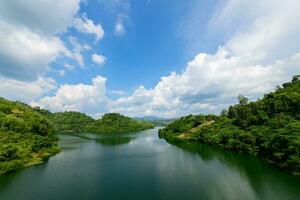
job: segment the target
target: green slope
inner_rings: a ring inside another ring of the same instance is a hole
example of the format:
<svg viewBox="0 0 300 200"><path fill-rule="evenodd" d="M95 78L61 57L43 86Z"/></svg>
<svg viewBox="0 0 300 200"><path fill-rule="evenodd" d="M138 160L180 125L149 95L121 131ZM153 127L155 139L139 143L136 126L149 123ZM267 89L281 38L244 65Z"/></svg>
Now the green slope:
<svg viewBox="0 0 300 200"><path fill-rule="evenodd" d="M3 98L0 98L0 175L2 175L21 168L32 165L42 163L44 159L60 151L57 145L57 138L53 128L44 117L37 113L30 107L22 103L9 101Z"/></svg>
<svg viewBox="0 0 300 200"><path fill-rule="evenodd" d="M92 132L101 133L113 133L124 132L139 131L154 128L154 125L150 123L149 122L136 120L132 118L124 116L120 114L116 113L109 113L104 115L101 119L97 120L87 128Z"/></svg>
<svg viewBox="0 0 300 200"><path fill-rule="evenodd" d="M151 123L143 121L136 120L116 113L110 113L103 115L101 119L96 120L82 113L76 112L70 111L72 112L67 112L51 113L44 111L46 110L41 110L37 109L38 112L43 114L49 121L54 127L56 131L61 132L82 132L105 133L115 133L137 131L144 130L155 127Z"/></svg>
<svg viewBox="0 0 300 200"><path fill-rule="evenodd" d="M54 113L52 114L47 117L57 131L62 132L87 132L90 125L95 122L95 120L85 114L78 112L70 111L68 112L62 112Z"/></svg>

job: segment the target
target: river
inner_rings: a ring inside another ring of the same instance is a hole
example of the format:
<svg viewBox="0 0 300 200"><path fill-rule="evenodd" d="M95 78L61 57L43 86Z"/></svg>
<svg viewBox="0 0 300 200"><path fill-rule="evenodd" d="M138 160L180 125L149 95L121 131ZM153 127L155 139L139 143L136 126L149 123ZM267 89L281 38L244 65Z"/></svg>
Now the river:
<svg viewBox="0 0 300 200"><path fill-rule="evenodd" d="M27 168L8 175L0 177L0 200L27 200L93 199L109 200L114 199L145 199L187 200L191 199L204 200L293 200L300 199L300 178L285 172L259 159L250 156L224 151L208 145L196 145L173 141L166 141L157 137L158 128L135 133L103 135L89 134L79 134L75 136L65 135L59 135L62 152L52 157L43 164Z"/></svg>

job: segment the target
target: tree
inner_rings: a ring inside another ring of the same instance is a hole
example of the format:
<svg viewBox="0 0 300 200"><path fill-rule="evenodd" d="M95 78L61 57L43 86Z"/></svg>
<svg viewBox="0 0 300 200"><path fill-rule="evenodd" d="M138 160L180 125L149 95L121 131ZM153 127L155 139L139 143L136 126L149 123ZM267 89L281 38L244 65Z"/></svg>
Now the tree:
<svg viewBox="0 0 300 200"><path fill-rule="evenodd" d="M227 109L223 109L220 114L222 116L227 116L228 114L228 110Z"/></svg>
<svg viewBox="0 0 300 200"><path fill-rule="evenodd" d="M238 97L239 103L240 105L244 105L248 104L249 100L247 97L240 95Z"/></svg>

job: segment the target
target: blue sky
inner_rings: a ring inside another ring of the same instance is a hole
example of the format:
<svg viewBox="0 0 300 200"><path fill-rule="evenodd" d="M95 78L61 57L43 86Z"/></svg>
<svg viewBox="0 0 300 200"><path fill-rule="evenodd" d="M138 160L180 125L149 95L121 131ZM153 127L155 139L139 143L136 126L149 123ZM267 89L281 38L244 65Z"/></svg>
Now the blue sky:
<svg viewBox="0 0 300 200"><path fill-rule="evenodd" d="M208 38L208 22L216 1L207 1L191 0L187 2L181 0L175 4L170 1L153 1L141 0L130 4L120 0L119 3L109 3L106 1L90 1L80 7L80 13L86 13L89 19L93 20L96 24L100 23L105 31L104 37L98 42L94 44L94 39L93 35L87 35L79 33L72 29L63 35L64 40L67 44L68 36L74 36L82 43L86 43L92 45L92 50L84 52L85 63L84 70L78 67L73 71L60 78L56 72L52 73L61 84L66 83L89 83L96 73L108 78L107 86L113 90L122 90L126 92L131 92L142 84L147 88L154 87L157 83L162 75L167 75L172 71L182 71L186 63L194 57L199 51L212 52L216 51L219 44L218 38ZM199 20L197 29L190 38L185 37L182 29L186 29L190 25L185 23L190 16L187 14L193 10L196 3L197 5L197 20ZM89 57L94 53L100 54L107 57L107 62L100 66L95 65ZM121 35L115 35L115 23L120 15L124 15L123 19L124 33ZM57 60L56 64L51 65L59 70L63 61Z"/></svg>
<svg viewBox="0 0 300 200"><path fill-rule="evenodd" d="M0 2L0 82L0 96L13 100L23 101L33 106L39 106L55 112L73 110L84 112L94 117L98 117L108 112L117 112L131 116L143 116L152 115L164 117L176 117L188 114L209 113L218 113L223 109L236 102L236 98L240 93L254 100L263 94L273 90L275 86L290 80L293 75L300 73L300 41L298 37L300 33L299 12L300 2L296 0L279 1L275 0L262 0L258 2L247 0L190 0L186 1L160 0L50 0L41 1L11 0Z"/></svg>

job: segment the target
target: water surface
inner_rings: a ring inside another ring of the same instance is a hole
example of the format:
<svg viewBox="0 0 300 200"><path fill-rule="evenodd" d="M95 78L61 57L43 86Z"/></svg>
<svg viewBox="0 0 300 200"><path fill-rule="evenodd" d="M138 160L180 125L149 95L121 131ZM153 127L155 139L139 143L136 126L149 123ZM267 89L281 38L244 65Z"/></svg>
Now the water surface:
<svg viewBox="0 0 300 200"><path fill-rule="evenodd" d="M167 141L157 138L157 129L153 129L136 133L104 135L88 134L79 134L75 136L65 135L59 135L62 152L52 157L44 164L24 169L10 175L0 177L0 200L16 200L20 199L29 200L89 199L167 199L174 200L178 199L229 200L257 200L295 200L300 199L300 178L284 172L254 157L228 152L206 145L196 145L175 141Z"/></svg>

